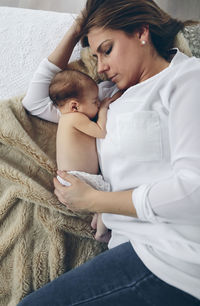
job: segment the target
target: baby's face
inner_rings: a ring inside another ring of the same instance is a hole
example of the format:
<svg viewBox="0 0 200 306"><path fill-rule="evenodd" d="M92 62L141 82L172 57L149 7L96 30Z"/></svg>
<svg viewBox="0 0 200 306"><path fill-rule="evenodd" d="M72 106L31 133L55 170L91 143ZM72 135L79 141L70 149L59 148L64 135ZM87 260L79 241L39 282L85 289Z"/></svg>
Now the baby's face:
<svg viewBox="0 0 200 306"><path fill-rule="evenodd" d="M85 114L86 115L91 119L95 117L98 112L100 106L100 102L98 98L98 88L97 86L93 86L91 89L91 85L85 93L82 101L79 106L79 111Z"/></svg>

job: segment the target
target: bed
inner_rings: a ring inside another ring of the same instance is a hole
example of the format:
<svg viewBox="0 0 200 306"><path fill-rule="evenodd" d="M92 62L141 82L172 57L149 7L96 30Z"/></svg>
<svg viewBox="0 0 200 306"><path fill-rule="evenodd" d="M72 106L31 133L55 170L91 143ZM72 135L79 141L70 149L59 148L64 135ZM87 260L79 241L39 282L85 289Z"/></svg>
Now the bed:
<svg viewBox="0 0 200 306"><path fill-rule="evenodd" d="M56 124L50 123L29 115L24 109L21 102L34 72L40 61L52 51L76 16L72 14L6 7L0 7L0 93L0 230L1 234L0 245L0 306L14 306L26 295L35 290L72 268L77 266L106 249L106 245L94 240L93 232L90 226L91 215L85 214L74 214L59 202L53 193L53 185L52 180L56 170L55 149ZM189 55L200 57L200 26L194 26L186 29L179 37L176 43L179 48ZM77 45L70 60L79 59L81 46Z"/></svg>

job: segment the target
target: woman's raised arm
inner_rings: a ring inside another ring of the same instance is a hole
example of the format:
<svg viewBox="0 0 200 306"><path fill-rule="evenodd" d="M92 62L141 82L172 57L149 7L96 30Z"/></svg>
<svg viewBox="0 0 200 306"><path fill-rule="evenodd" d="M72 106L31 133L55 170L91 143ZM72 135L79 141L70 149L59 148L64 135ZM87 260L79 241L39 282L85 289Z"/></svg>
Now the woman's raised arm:
<svg viewBox="0 0 200 306"><path fill-rule="evenodd" d="M54 106L49 96L49 86L54 76L61 70L65 69L68 63L69 59L76 44L78 40L78 36L80 32L81 28L81 13L74 22L54 51L49 55L48 60L44 59L40 64L34 74L32 79L30 83L26 94L22 102L24 106L31 114L39 117L46 120L54 122L58 122L60 117L60 113L58 109Z"/></svg>
<svg viewBox="0 0 200 306"><path fill-rule="evenodd" d="M58 67L63 70L65 70L69 60L74 48L78 41L79 34L81 30L82 18L82 13L83 15L82 11L75 20L71 27L69 29L53 52L49 55L48 60L52 63Z"/></svg>

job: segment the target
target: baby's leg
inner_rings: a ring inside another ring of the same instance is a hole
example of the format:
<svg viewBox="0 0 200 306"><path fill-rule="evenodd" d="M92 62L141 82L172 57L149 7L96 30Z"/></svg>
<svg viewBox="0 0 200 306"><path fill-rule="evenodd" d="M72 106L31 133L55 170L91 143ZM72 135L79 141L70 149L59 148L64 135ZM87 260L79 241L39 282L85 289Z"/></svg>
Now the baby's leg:
<svg viewBox="0 0 200 306"><path fill-rule="evenodd" d="M101 175L93 175L86 173L78 171L69 171L67 172L76 175L76 176L90 185L94 188L98 190L104 190L108 191L110 188L109 184L102 179ZM96 230L95 239L101 242L103 242L108 243L111 237L111 231L107 229L102 220L102 214L97 214L96 212L93 217L91 224L91 227ZM68 182L62 179L61 177L57 176L57 177L61 184L66 185L64 186L69 186L72 185Z"/></svg>
<svg viewBox="0 0 200 306"><path fill-rule="evenodd" d="M98 215L96 212L93 216L91 224L91 227L96 230L97 228L97 223Z"/></svg>
<svg viewBox="0 0 200 306"><path fill-rule="evenodd" d="M99 213L99 214L96 213L93 217L91 224L92 228L96 229L95 239L101 242L105 242L108 243L111 237L111 231L107 229L102 220L102 214Z"/></svg>

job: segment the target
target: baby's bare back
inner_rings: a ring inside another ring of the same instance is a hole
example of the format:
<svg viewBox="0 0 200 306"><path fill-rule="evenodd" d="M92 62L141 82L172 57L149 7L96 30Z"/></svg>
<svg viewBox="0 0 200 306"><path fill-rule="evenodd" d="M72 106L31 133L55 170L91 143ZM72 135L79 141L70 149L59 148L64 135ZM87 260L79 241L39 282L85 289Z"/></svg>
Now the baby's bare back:
<svg viewBox="0 0 200 306"><path fill-rule="evenodd" d="M58 127L57 134L57 165L59 170L63 170L68 171L73 170L82 171L93 174L98 174L98 160L96 148L96 138L90 136L84 133L77 129L74 125L73 114L61 116Z"/></svg>

